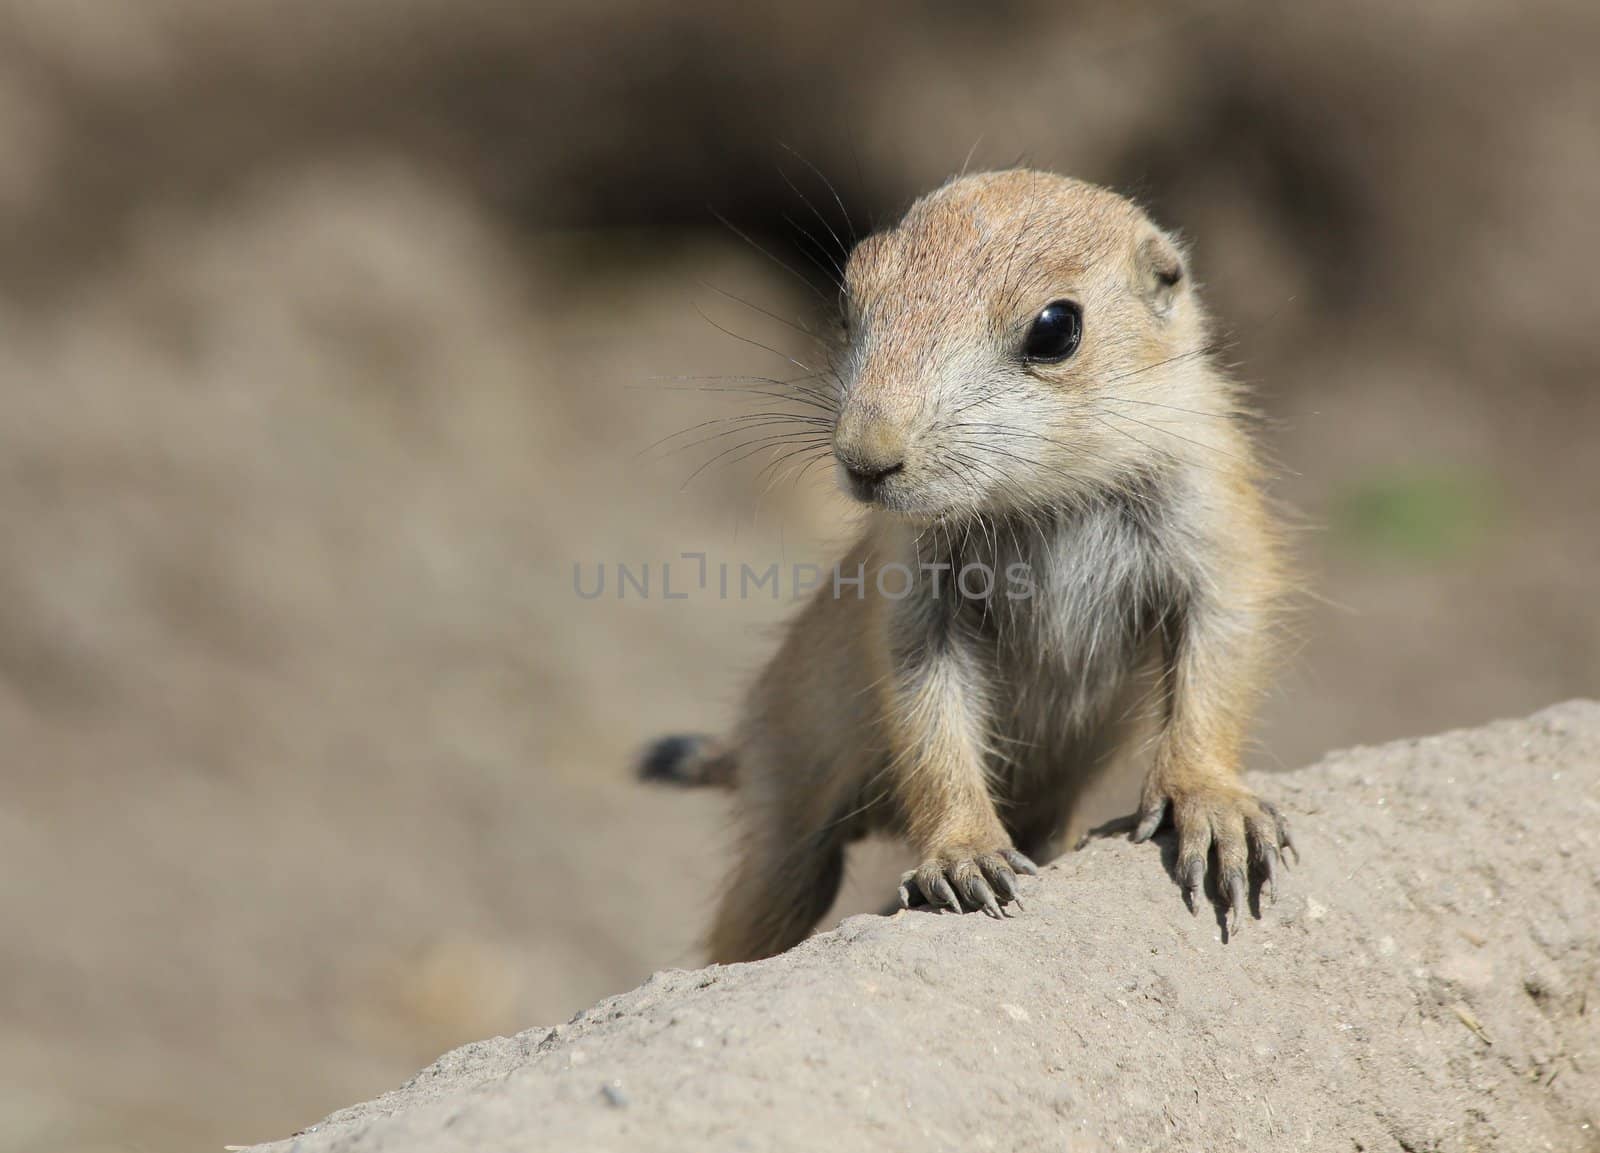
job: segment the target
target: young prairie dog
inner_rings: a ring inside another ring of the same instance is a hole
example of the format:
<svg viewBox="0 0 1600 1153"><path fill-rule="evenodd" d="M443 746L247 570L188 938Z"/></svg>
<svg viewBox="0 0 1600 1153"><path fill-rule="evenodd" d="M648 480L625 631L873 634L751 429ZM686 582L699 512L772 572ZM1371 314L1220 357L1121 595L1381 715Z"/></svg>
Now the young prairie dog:
<svg viewBox="0 0 1600 1153"><path fill-rule="evenodd" d="M1210 360L1206 320L1179 247L1128 200L1100 187L1042 172L1017 170L962 176L915 203L896 227L861 241L844 269L844 335L828 388L804 394L826 404L841 484L870 510L865 531L838 571L796 617L727 741L668 737L646 756L645 777L733 784L743 825L741 852L709 937L711 959L727 963L771 955L802 941L836 896L847 842L879 829L905 838L921 862L901 884L901 902L999 916L1063 828L1075 799L1098 767L1155 728L1153 755L1133 836L1143 842L1168 818L1178 838L1177 881L1193 910L1213 856L1217 891L1237 924L1253 872L1268 886L1290 838L1282 816L1239 781L1241 742L1263 677L1270 621L1285 580L1237 390Z"/></svg>

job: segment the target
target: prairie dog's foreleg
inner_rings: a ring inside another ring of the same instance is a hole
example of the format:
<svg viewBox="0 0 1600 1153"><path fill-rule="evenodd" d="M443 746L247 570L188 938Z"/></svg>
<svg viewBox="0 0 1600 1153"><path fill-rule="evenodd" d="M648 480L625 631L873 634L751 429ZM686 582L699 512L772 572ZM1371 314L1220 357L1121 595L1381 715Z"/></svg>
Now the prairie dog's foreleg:
<svg viewBox="0 0 1600 1153"><path fill-rule="evenodd" d="M893 752L889 770L892 790L911 846L923 863L902 878L901 899L905 905L925 903L958 911L978 909L998 918L1001 905L1016 899L1016 872L1036 873L1035 864L1017 850L998 816L985 774L988 699L982 668L953 636L924 637L898 652L895 671L882 683Z"/></svg>
<svg viewBox="0 0 1600 1153"><path fill-rule="evenodd" d="M1282 849L1293 849L1286 822L1273 806L1258 799L1239 779L1245 722L1260 673L1260 622L1249 598L1237 592L1226 607L1215 598L1198 596L1187 601L1168 626L1165 678L1167 709L1144 790L1134 841L1148 840L1169 812L1178 837L1177 878L1192 911L1196 909L1211 853L1216 852L1218 890L1228 907L1234 929L1245 909L1252 864L1270 893Z"/></svg>

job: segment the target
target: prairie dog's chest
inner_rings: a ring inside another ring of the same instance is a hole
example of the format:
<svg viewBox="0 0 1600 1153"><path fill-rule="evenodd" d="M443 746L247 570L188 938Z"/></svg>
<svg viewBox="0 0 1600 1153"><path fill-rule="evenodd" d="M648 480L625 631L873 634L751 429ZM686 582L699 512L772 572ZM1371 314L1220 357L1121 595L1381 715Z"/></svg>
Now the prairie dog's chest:
<svg viewBox="0 0 1600 1153"><path fill-rule="evenodd" d="M989 550L997 573L1008 576L986 603L969 600L962 605L967 624L994 677L996 721L1016 739L1052 746L1077 738L1104 715L1142 665L1170 583L1162 572L1162 557L1138 522L1109 509L1058 521L1029 535L1002 533L989 537ZM1028 582L1027 595L1016 595L1024 573Z"/></svg>

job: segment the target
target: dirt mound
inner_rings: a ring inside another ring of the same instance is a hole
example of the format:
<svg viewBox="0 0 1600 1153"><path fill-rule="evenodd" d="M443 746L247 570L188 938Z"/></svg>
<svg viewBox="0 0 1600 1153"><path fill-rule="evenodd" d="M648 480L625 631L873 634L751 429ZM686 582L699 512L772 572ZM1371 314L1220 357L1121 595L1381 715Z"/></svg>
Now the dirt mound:
<svg viewBox="0 0 1600 1153"><path fill-rule="evenodd" d="M1216 915L1188 916L1158 858L1172 849L1104 838L1052 865L1025 895L1026 911L1005 922L919 913L857 917L770 962L662 974L559 1025L462 1047L381 1100L342 1111L278 1150L685 1149L895 1149L1596 1150L1600 1136L1600 792L1600 704L1574 701L1520 721L1333 755L1314 767L1257 782L1292 815L1303 859L1270 902L1229 941Z"/></svg>

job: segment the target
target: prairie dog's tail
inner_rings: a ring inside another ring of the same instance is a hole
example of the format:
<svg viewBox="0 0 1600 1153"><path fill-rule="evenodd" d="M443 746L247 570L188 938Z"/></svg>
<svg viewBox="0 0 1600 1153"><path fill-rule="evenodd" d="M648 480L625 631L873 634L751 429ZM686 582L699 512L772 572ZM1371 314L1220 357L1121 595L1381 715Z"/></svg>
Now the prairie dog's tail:
<svg viewBox="0 0 1600 1153"><path fill-rule="evenodd" d="M641 756L637 770L639 778L644 781L686 787L711 787L732 788L735 784L735 761L732 751L723 741L706 735L690 734L663 737L650 744Z"/></svg>

